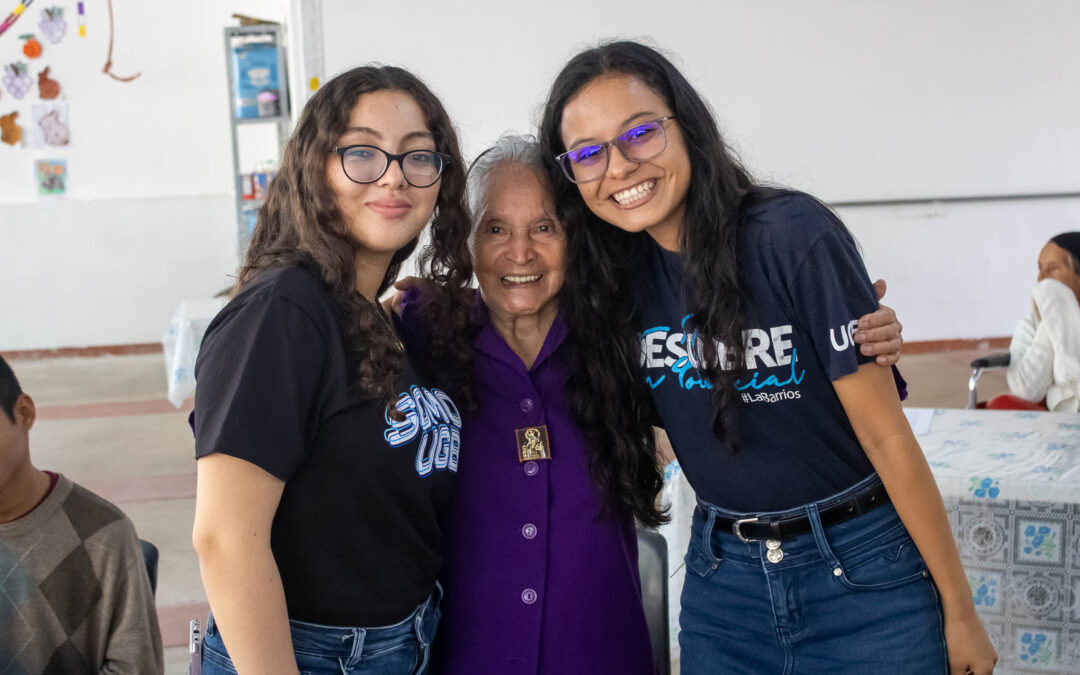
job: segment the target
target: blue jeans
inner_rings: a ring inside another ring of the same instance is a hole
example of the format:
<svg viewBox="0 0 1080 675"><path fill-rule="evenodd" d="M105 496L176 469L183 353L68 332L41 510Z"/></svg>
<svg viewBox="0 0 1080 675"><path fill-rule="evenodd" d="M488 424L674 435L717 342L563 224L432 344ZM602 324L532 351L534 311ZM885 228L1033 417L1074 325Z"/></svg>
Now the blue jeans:
<svg viewBox="0 0 1080 675"><path fill-rule="evenodd" d="M421 675L427 672L430 648L441 614L438 605L442 590L438 587L429 599L417 607L409 617L391 626L360 628L326 626L290 620L290 630L298 668L301 675ZM212 615L208 619L203 646L202 675L233 674L237 672L228 655Z"/></svg>
<svg viewBox="0 0 1080 675"><path fill-rule="evenodd" d="M891 503L824 528L818 512L879 482L874 475L838 495L782 513L758 514L766 519L807 514L813 532L781 540L741 542L733 533L714 526L714 517L747 517L706 503L695 510L681 601L680 637L682 672L688 675L783 675L892 673L925 675L949 673L940 598L923 560Z"/></svg>

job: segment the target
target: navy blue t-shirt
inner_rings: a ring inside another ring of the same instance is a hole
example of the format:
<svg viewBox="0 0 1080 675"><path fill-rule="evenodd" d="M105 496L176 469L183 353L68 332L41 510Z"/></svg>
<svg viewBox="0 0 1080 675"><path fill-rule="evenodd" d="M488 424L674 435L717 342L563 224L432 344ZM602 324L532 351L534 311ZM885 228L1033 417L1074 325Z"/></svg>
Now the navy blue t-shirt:
<svg viewBox="0 0 1080 675"><path fill-rule="evenodd" d="M740 512L762 512L788 509L838 493L874 471L859 443L831 383L874 359L861 355L851 336L859 317L878 308L876 296L853 240L830 210L805 194L784 192L745 208L740 261L751 292L745 370L738 377L737 431L743 448L734 454L711 433L714 410L712 386L696 368L697 354L689 354L683 327L690 315L679 254L665 250L650 239L647 270L638 291L642 304L642 369L679 462L700 499Z"/></svg>

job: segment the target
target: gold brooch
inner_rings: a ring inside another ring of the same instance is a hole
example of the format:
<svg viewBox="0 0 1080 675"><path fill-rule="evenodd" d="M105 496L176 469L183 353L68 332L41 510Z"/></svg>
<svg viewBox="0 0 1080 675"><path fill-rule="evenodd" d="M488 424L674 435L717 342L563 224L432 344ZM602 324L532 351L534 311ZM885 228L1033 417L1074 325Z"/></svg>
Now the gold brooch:
<svg viewBox="0 0 1080 675"><path fill-rule="evenodd" d="M522 462L551 459L549 438L546 425L530 427L515 430L519 457L519 461Z"/></svg>

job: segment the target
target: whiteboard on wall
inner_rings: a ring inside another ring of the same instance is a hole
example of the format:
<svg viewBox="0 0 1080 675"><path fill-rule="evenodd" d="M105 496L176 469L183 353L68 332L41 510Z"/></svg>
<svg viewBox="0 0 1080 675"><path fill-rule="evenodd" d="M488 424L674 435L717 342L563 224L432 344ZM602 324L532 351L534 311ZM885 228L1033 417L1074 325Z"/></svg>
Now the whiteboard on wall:
<svg viewBox="0 0 1080 675"><path fill-rule="evenodd" d="M444 3L404 0L393 3L357 3L351 0L321 0L322 46L327 76L370 61L405 66L423 78L443 99L460 131L467 156L476 154L505 131L532 132L547 90L562 64L581 48L610 37L642 38L665 50L714 107L724 133L757 177L810 190L829 201L846 201L1076 192L1080 187L1080 51L1076 38L1080 4L1073 1L906 0L902 2L843 0L756 2L738 1L550 0L544 3L496 0Z"/></svg>

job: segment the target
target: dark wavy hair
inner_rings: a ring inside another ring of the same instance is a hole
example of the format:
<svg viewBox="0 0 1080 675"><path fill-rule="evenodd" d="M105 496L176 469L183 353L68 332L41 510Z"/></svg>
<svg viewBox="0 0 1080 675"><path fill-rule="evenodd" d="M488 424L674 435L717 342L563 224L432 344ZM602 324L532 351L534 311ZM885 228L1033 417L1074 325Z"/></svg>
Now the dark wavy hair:
<svg viewBox="0 0 1080 675"><path fill-rule="evenodd" d="M692 315L687 331L697 330L702 354L702 368L713 384L717 410L712 424L715 435L735 451L738 447L734 413L737 402L733 382L743 363L743 330L748 314L748 296L738 258L744 196L755 189L752 179L723 140L710 107L672 63L655 49L633 41L616 41L586 50L573 57L558 75L547 98L540 129L540 139L555 190L560 218L572 225L568 233L569 261L562 306L570 319L576 358L574 390L577 404L596 416L619 400L625 409L620 424L639 425L637 417L645 415L647 395L639 371L640 349L636 305L626 297L632 281L640 272L646 234L631 234L605 223L588 209L575 185L566 179L553 157L566 150L560 133L564 109L580 90L598 77L611 74L632 76L640 80L668 105L684 137L691 168L684 220L680 232L681 257ZM721 369L717 342L729 347L728 369Z"/></svg>
<svg viewBox="0 0 1080 675"><path fill-rule="evenodd" d="M341 135L346 131L351 112L360 96L384 89L408 93L420 107L437 149L452 158L443 173L430 227L430 243L419 256L423 273L439 282L424 310L437 325L448 326L429 346L432 375L438 384L455 394L457 404L467 408L473 405L471 379L461 374L472 372L470 326L472 308L467 291L472 268L449 264L467 250L470 219L465 198L465 168L455 131L441 102L419 78L403 69L389 66L361 66L331 79L308 101L283 152L280 170L268 187L265 205L260 209L255 230L238 280L241 288L266 268L295 263L316 271L336 303L344 319L346 343L357 369L356 384L366 399L395 401L404 359L379 307L357 291L355 259L360 246L338 209L335 194L327 178L327 160ZM378 289L379 296L395 281L403 262L418 247L416 238L395 253Z"/></svg>

